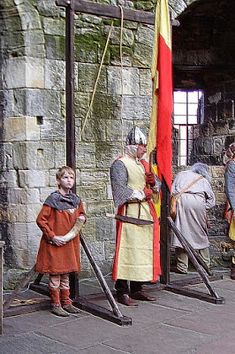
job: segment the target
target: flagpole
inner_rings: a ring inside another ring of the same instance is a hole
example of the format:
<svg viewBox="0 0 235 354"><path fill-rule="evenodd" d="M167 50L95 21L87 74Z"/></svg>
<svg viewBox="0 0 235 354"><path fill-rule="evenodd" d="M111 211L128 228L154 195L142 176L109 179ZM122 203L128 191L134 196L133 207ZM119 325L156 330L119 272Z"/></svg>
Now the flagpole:
<svg viewBox="0 0 235 354"><path fill-rule="evenodd" d="M170 193L164 177L162 179L162 186L161 190L162 194L161 207L160 232L160 254L161 266L162 274L160 278L160 282L164 284L168 284L170 281L170 246L171 242L170 233L170 229L167 220L168 215L169 217L169 211Z"/></svg>
<svg viewBox="0 0 235 354"><path fill-rule="evenodd" d="M170 278L170 231L167 220L169 208L170 191L172 180L172 123L171 118L173 107L172 61L172 47L170 15L168 4L168 0L158 0L155 13L155 27L153 53L152 66L153 97L148 146L148 151L149 155L156 147L156 163L159 177L162 181L161 196L160 228L161 260L162 273L161 282L167 284Z"/></svg>

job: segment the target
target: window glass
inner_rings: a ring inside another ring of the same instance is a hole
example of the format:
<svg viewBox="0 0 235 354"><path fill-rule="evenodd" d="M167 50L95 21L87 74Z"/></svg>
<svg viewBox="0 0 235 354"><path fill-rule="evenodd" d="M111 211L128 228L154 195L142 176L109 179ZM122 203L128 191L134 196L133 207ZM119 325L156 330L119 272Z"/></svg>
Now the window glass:
<svg viewBox="0 0 235 354"><path fill-rule="evenodd" d="M192 92L188 92L188 102L191 103L196 103L197 105L199 97L199 93L198 91L194 91Z"/></svg>
<svg viewBox="0 0 235 354"><path fill-rule="evenodd" d="M189 115L188 118L188 124L197 124L197 116L195 115Z"/></svg>
<svg viewBox="0 0 235 354"><path fill-rule="evenodd" d="M175 124L186 124L186 115L182 116L178 115L180 116L175 116L174 121Z"/></svg>
<svg viewBox="0 0 235 354"><path fill-rule="evenodd" d="M184 104L180 103L175 103L174 106L174 113L176 116L179 115L186 115L186 111L187 107L185 103Z"/></svg>
<svg viewBox="0 0 235 354"><path fill-rule="evenodd" d="M198 105L198 103L194 104L196 103L191 104L193 103L189 103L188 106L188 114L191 115L197 115Z"/></svg>
<svg viewBox="0 0 235 354"><path fill-rule="evenodd" d="M182 125L181 127L180 125L180 139L186 140L187 138L187 127Z"/></svg>
<svg viewBox="0 0 235 354"><path fill-rule="evenodd" d="M180 91L175 91L174 94L174 102L183 103L187 102L186 101L186 92Z"/></svg>

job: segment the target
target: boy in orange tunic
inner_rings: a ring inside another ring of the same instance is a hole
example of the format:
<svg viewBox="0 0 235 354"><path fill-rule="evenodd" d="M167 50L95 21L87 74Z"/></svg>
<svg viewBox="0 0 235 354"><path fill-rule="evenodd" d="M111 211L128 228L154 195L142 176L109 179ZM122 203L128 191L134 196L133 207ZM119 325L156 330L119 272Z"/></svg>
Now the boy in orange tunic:
<svg viewBox="0 0 235 354"><path fill-rule="evenodd" d="M36 220L37 224L43 233L37 257L36 266L36 271L40 273L49 273L49 287L52 309L52 313L59 316L66 317L71 313L76 313L80 311L73 306L70 298L69 273L80 271L80 249L79 234L74 238L66 243L63 239L63 236L70 231L78 217L83 223L86 218L81 199L71 191L75 181L75 175L74 170L67 166L63 166L57 171L56 178L58 185L58 190L50 194L44 203L42 208Z"/></svg>

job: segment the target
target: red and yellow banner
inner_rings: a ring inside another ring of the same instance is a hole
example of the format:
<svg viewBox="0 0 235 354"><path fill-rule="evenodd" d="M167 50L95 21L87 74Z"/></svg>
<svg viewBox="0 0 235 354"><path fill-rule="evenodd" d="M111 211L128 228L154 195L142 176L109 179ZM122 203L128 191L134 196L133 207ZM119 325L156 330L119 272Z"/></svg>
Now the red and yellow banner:
<svg viewBox="0 0 235 354"><path fill-rule="evenodd" d="M155 29L153 55L152 66L153 94L152 105L152 110L150 124L150 130L148 140L148 154L156 148L157 152L157 164L160 177L163 176L170 191L171 187L172 177L172 122L173 100L172 75L172 60L171 37L171 28L168 4L168 0L158 0L156 8L155 19Z"/></svg>

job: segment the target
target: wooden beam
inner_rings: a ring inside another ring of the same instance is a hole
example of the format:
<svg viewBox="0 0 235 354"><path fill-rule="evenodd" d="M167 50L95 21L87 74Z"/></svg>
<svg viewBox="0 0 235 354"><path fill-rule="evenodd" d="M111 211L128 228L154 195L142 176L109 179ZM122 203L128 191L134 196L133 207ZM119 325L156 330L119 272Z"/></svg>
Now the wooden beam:
<svg viewBox="0 0 235 354"><path fill-rule="evenodd" d="M75 142L75 131L74 108L74 10L73 6L68 6L66 9L66 39L65 43L66 49L65 53L66 59L66 164L72 168L76 172L76 162L75 155L76 157L75 149L76 151ZM76 187L76 180L72 191L75 192ZM70 5L74 5L74 0L72 0Z"/></svg>
<svg viewBox="0 0 235 354"><path fill-rule="evenodd" d="M160 278L161 283L164 284L168 284L170 281L170 230L168 226L167 217L169 213L169 205L170 193L164 178L163 178L161 191L162 191L161 209L160 230L160 254L161 266L162 274Z"/></svg>
<svg viewBox="0 0 235 354"><path fill-rule="evenodd" d="M174 70L186 72L196 72L210 72L229 71L235 71L235 65L233 64L222 65L218 64L219 65L214 64L204 65L191 65L177 64L173 64Z"/></svg>
<svg viewBox="0 0 235 354"><path fill-rule="evenodd" d="M97 16L102 16L110 18L121 18L121 9L117 6L94 3L89 1L81 0L74 0L74 11L77 12L85 13ZM137 10L127 8L123 8L123 19L125 20L152 25L154 25L155 17L153 13ZM71 4L69 0L56 0L56 6L67 7Z"/></svg>
<svg viewBox="0 0 235 354"><path fill-rule="evenodd" d="M179 286L184 287L184 286L200 284L202 283L202 279L198 275L194 275L192 274L189 278L189 275L182 275L182 278L177 279L170 281L169 285L174 286ZM220 280L224 279L223 278L223 274L219 273L215 273L209 277L210 282Z"/></svg>
<svg viewBox="0 0 235 354"><path fill-rule="evenodd" d="M189 297L196 298L203 301L209 302L215 304L223 304L225 303L225 299L222 297L215 297L209 294L206 294L199 291L193 289L189 289L172 285L168 284L166 286L164 290L165 290L178 294Z"/></svg>
<svg viewBox="0 0 235 354"><path fill-rule="evenodd" d="M121 326L128 325L132 325L132 319L129 317L123 316L119 316L115 314L111 311L107 309L89 301L83 297L77 297L77 298L73 303L74 305L82 310L90 313L94 315L115 323ZM49 295L48 285L44 284L38 285L34 284L30 284L30 289L41 294L45 295ZM93 294L93 301L96 301L96 298L99 297L99 294ZM11 309L10 309L9 313L11 313L17 310ZM48 302L44 302L44 306L47 306ZM19 309L17 313L18 315L19 313ZM8 313L4 316L8 316Z"/></svg>
<svg viewBox="0 0 235 354"><path fill-rule="evenodd" d="M0 241L0 336L3 332L3 248L5 244L5 242L4 241Z"/></svg>
<svg viewBox="0 0 235 354"><path fill-rule="evenodd" d="M117 324L121 326L128 325L132 325L132 319L129 317L124 316L120 317L116 315L111 311L105 308L90 302L88 302L85 298L79 297L73 304L77 307L82 310L90 313L94 315L102 318Z"/></svg>
<svg viewBox="0 0 235 354"><path fill-rule="evenodd" d="M9 317L25 314L31 313L33 312L45 310L49 310L51 307L50 299L43 299L43 300L37 303L29 305L21 305L9 307L4 313L4 318Z"/></svg>

